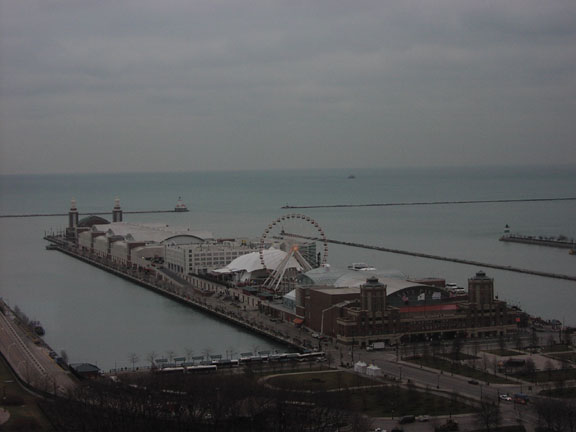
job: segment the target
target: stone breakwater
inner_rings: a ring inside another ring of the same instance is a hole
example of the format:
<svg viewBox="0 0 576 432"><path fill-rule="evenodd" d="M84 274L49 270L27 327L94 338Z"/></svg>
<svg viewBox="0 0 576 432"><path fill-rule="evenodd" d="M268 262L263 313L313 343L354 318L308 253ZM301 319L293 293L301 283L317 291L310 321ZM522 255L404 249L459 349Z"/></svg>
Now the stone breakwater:
<svg viewBox="0 0 576 432"><path fill-rule="evenodd" d="M500 237L499 241L510 242L528 244L543 246L560 248L569 249L576 249L576 242L572 240L562 240L547 238L542 238L538 237L517 235L512 234Z"/></svg>

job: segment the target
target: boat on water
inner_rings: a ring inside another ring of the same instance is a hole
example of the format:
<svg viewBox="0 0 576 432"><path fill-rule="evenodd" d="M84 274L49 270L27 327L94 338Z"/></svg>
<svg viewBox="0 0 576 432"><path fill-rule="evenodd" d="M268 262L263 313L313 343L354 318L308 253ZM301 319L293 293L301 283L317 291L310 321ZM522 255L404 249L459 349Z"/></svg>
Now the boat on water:
<svg viewBox="0 0 576 432"><path fill-rule="evenodd" d="M365 263L354 263L350 265L349 264L348 269L356 271L374 271L377 269L376 268Z"/></svg>
<svg viewBox="0 0 576 432"><path fill-rule="evenodd" d="M182 202L182 198L180 197L179 197L176 205L174 211L177 212L187 212L189 211L186 205Z"/></svg>
<svg viewBox="0 0 576 432"><path fill-rule="evenodd" d="M465 288L459 286L455 283L446 283L445 287L448 292L455 296L462 296L467 294L467 292Z"/></svg>
<svg viewBox="0 0 576 432"><path fill-rule="evenodd" d="M355 175L351 174L348 176L348 179L354 179L357 177Z"/></svg>

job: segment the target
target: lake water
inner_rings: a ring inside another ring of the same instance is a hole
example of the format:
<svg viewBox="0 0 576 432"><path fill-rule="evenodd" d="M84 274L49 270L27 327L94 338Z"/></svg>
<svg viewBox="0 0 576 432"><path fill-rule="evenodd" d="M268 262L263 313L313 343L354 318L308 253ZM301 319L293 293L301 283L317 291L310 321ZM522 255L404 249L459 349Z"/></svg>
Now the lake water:
<svg viewBox="0 0 576 432"><path fill-rule="evenodd" d="M186 213L124 215L127 222L158 222L212 231L217 237L260 236L269 222L286 213L282 205L316 205L432 201L556 198L576 196L576 167L541 167L519 168L488 168L462 168L354 170L355 179L346 178L352 173L345 170L142 174L11 176L0 177L0 214L67 212L71 198L76 198L80 213L110 211L115 197L119 197L124 210L172 209L180 195L191 211ZM17 305L30 317L41 321L47 332L45 339L56 351L65 350L72 362L88 361L105 369L129 365L128 354L137 353L143 365L149 352L165 355L168 350L184 356L187 349L198 355L207 350L220 353L282 348L274 343L172 301L57 252L44 250L43 231L66 227L67 217L0 219L0 295L13 306ZM514 233L576 237L576 201L555 201L456 205L308 209L299 211L314 218L323 228L329 238L572 275L576 275L576 258L562 249L498 242L506 223ZM569 325L576 325L576 283L489 269L484 269L494 280L499 297L522 307L531 314L563 320ZM329 264L342 267L354 262L366 262L380 269L396 269L412 277L438 276L465 286L478 267L340 246L329 245ZM310 226L295 223L289 229L311 234Z"/></svg>

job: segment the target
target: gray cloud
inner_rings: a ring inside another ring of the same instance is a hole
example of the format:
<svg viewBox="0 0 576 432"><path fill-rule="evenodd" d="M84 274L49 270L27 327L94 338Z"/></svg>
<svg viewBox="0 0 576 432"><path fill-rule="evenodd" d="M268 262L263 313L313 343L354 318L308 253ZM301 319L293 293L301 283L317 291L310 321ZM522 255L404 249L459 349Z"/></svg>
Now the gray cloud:
<svg viewBox="0 0 576 432"><path fill-rule="evenodd" d="M285 167L349 167L405 165L576 163L574 140L576 111L576 7L571 0L546 2L528 0L461 2L455 0L390 2L376 1L232 1L104 1L92 2L36 0L23 2L3 1L0 8L0 109L1 169L2 173L276 168Z"/></svg>

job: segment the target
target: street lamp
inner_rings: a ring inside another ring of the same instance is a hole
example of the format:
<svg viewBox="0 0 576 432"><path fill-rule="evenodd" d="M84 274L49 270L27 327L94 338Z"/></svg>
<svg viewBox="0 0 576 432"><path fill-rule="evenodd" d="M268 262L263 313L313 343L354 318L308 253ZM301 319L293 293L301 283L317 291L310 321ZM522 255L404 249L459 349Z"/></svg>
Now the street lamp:
<svg viewBox="0 0 576 432"><path fill-rule="evenodd" d="M437 389L441 388L440 387L439 382L440 378L440 374L437 374Z"/></svg>

